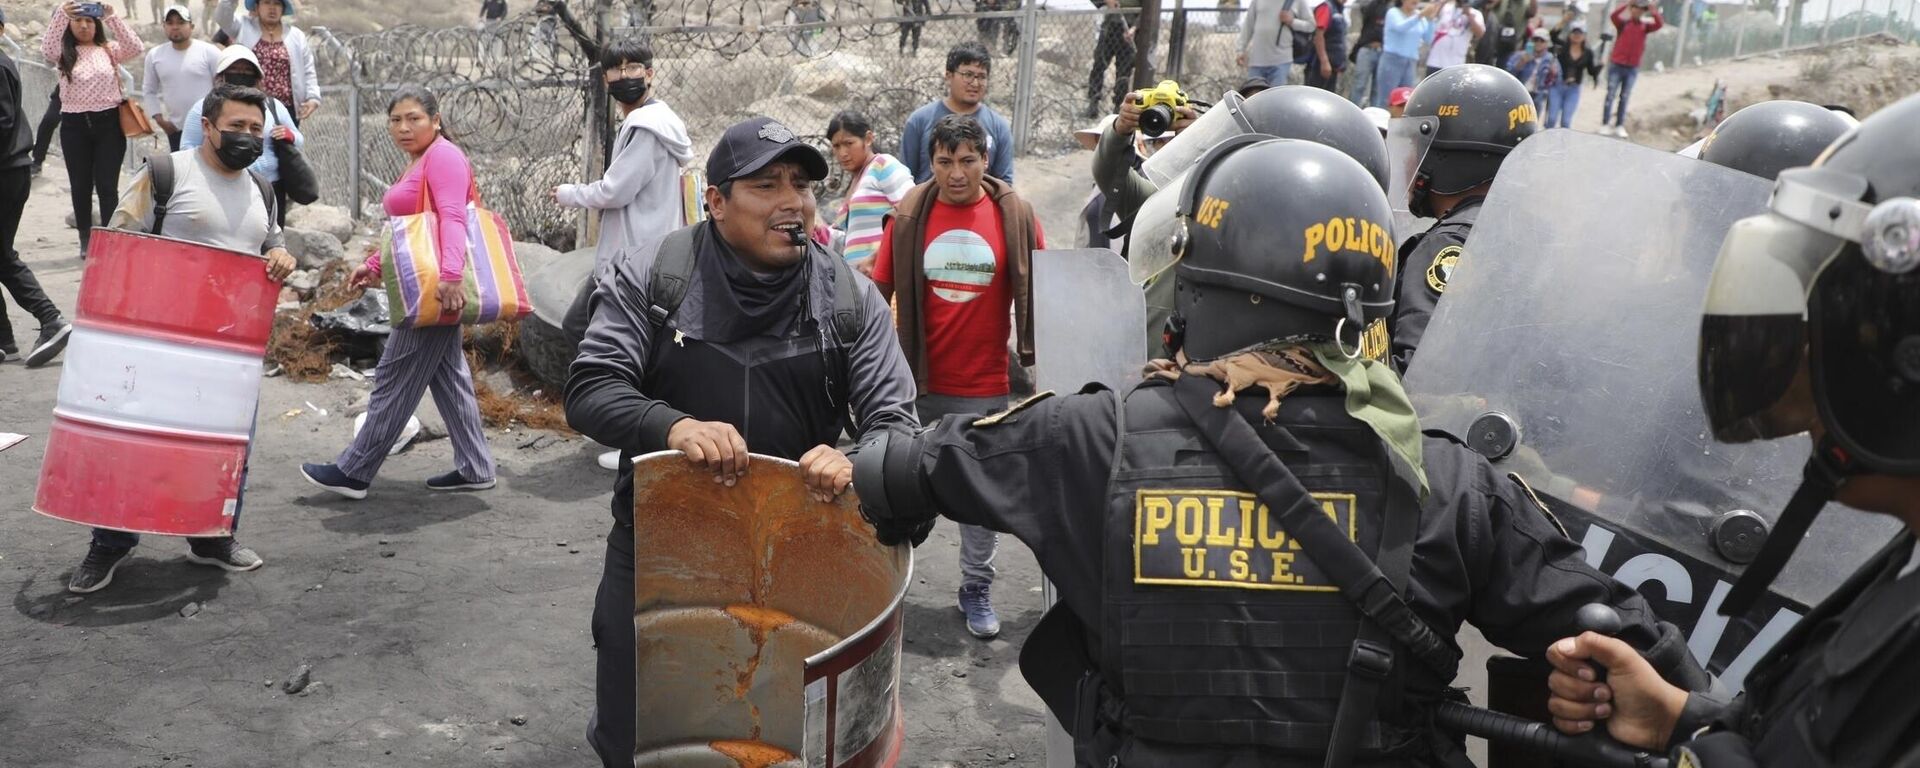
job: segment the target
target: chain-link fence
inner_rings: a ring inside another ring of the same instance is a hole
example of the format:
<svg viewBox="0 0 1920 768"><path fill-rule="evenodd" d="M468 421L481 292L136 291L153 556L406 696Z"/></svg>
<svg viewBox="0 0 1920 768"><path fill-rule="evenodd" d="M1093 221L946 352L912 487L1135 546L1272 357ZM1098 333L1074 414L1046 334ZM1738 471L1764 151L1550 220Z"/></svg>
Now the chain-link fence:
<svg viewBox="0 0 1920 768"><path fill-rule="evenodd" d="M945 54L960 42L981 41L994 56L986 102L1012 122L1019 152L1051 154L1078 147L1071 134L1111 108L1116 78L1129 79L1139 43L1124 31L1138 23L1138 10L1099 10L1077 0L859 0L604 0L587 11L586 25L610 38L642 36L656 51L655 93L685 118L700 156L734 120L771 115L823 148L828 119L841 110L859 111L872 121L883 151L898 152L898 135L911 111L945 96ZM307 153L322 182L322 202L347 208L358 218L380 218L379 197L408 163L384 131L386 103L403 84L425 85L438 94L447 125L474 164L484 202L507 217L517 237L569 248L583 230L584 216L554 204L549 189L598 175L612 121L592 118L603 91L587 55L556 17L526 14L483 29L403 27L340 39L323 28L308 29L326 101L302 126ZM1667 29L1650 38L1645 61L1673 66L1838 44L1878 34L1920 41L1914 20L1920 0L1780 0L1776 7L1662 0L1674 12ZM1208 8L1163 13L1150 54L1155 72L1178 79L1194 98L1211 99L1240 83L1244 71L1235 61L1244 11ZM27 114L38 117L57 79L37 55L17 52ZM129 169L166 145L158 138L129 145ZM1605 29L1605 3L1594 3L1593 29ZM1551 6L1542 12L1555 21L1562 11Z"/></svg>

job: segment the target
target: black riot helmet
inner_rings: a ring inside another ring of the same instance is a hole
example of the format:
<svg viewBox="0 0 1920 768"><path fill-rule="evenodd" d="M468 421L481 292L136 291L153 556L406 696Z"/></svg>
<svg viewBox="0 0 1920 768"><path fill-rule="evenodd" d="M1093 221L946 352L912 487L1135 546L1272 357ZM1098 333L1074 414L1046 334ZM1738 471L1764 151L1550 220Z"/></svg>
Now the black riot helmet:
<svg viewBox="0 0 1920 768"><path fill-rule="evenodd" d="M1246 100L1243 109L1254 132L1282 138L1317 142L1338 150L1359 162L1377 181L1383 190L1387 187L1389 171L1385 144L1373 122L1359 107L1330 91L1302 85L1290 85L1264 89Z"/></svg>
<svg viewBox="0 0 1920 768"><path fill-rule="evenodd" d="M1920 142L1914 142L1913 126L1920 125L1919 94L1885 108L1836 141L1811 167L1780 171L1768 212L1737 222L1724 239L1709 290L1701 332L1700 377L1705 409L1717 438L1729 442L1779 438L1819 428L1821 433L1802 483L1761 552L1723 603L1723 614L1739 615L1772 580L1818 513L1848 476L1863 474L1920 476Z"/></svg>
<svg viewBox="0 0 1920 768"><path fill-rule="evenodd" d="M1754 104L1738 111L1721 122L1702 142L1699 159L1772 180L1783 170L1811 165L1823 150L1856 124L1840 114L1822 106L1793 100L1776 100Z"/></svg>
<svg viewBox="0 0 1920 768"><path fill-rule="evenodd" d="M1358 161L1385 190L1390 179L1386 146L1373 123L1360 108L1330 91L1304 86L1284 86L1265 89L1244 100L1231 93L1145 163L1141 171L1158 186L1165 187L1194 164L1198 157L1224 140L1237 135L1258 135L1315 142L1329 146Z"/></svg>
<svg viewBox="0 0 1920 768"><path fill-rule="evenodd" d="M1431 194L1460 194L1494 179L1504 158L1522 141L1540 130L1532 96L1514 76L1499 68L1476 64L1449 66L1423 80L1411 93L1402 116L1389 129L1389 152L1396 162L1395 173L1403 176L1407 210L1419 216L1434 216L1428 201Z"/></svg>
<svg viewBox="0 0 1920 768"><path fill-rule="evenodd" d="M1273 341L1335 339L1357 357L1368 324L1391 313L1395 254L1391 214L1382 189L1362 165L1335 149L1310 142L1249 136L1226 141L1199 159L1181 192L1175 310L1178 345L1190 360L1207 361Z"/></svg>

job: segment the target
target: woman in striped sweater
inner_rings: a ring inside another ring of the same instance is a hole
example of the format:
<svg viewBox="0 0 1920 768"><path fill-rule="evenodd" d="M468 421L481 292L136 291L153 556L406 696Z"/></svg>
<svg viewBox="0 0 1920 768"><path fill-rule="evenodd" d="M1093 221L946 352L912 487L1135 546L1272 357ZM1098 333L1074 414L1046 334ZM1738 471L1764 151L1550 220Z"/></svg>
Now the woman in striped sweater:
<svg viewBox="0 0 1920 768"><path fill-rule="evenodd" d="M873 259L884 233L885 222L899 202L914 185L910 171L893 156L873 151L874 136L869 121L862 115L851 111L838 113L829 122L826 133L836 161L850 176L848 193L842 201L832 225L844 256L856 269L870 276Z"/></svg>

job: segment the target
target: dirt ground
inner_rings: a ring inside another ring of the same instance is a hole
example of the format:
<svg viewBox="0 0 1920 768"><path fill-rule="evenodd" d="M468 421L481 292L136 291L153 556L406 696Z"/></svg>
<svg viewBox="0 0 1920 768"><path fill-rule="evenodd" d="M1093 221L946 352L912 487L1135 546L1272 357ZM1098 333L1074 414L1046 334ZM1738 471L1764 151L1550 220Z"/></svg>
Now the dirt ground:
<svg viewBox="0 0 1920 768"><path fill-rule="evenodd" d="M0 456L0 586L12 594L12 611L0 611L0 766L569 766L594 764L583 735L593 693L593 651L587 626L606 531L612 475L593 466L595 447L583 440L519 428L487 430L502 483L487 493L430 496L420 482L452 463L446 439L423 441L388 462L369 499L355 503L316 491L298 477L299 462L329 460L348 440L352 421L344 412L369 386L351 380L299 385L280 378L266 380L240 538L269 563L260 571L234 575L186 563L182 541L149 537L107 590L85 597L67 594L64 583L86 550L86 531L29 512L61 367L28 370L14 363L0 368L0 429L32 436ZM902 686L908 720L906 766L1039 765L1044 708L1018 677L1017 649L1041 614L1039 572L1024 546L1003 541L995 599L1005 627L1000 639L983 643L966 635L953 601L958 582L957 535L945 524L917 551L916 582L909 594ZM1770 85L1801 89L1802 57L1752 60L1641 78L1634 114L1650 124L1685 113L1719 76L1750 100ZM68 187L56 161L35 184L17 246L56 301L71 315L81 269L72 231L63 227ZM1089 186L1085 153L1022 163L1018 174L1055 244L1067 245ZM1867 57L1836 57L1825 88L1900 69L1920 56L1912 46L1876 49ZM1463 684L1479 690L1485 647L1470 632ZM23 344L32 338L33 320L8 303ZM306 666L312 684L291 696L282 685ZM1597 126L1599 97L1581 108L1581 125ZM1912 88L1910 79L1874 87Z"/></svg>

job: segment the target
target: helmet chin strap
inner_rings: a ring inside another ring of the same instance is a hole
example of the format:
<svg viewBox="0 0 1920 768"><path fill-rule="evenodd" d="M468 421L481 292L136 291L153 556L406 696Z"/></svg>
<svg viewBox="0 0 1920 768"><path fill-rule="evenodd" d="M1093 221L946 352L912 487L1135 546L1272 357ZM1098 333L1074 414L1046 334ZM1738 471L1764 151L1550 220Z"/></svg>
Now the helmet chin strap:
<svg viewBox="0 0 1920 768"><path fill-rule="evenodd" d="M1720 615L1731 617L1744 615L1773 582L1808 532L1813 522L1825 505L1832 501L1847 478L1857 472L1857 463L1829 436L1822 436L1804 469L1803 481L1783 510L1756 558L1741 575L1719 607Z"/></svg>
<svg viewBox="0 0 1920 768"><path fill-rule="evenodd" d="M1430 195L1431 177L1426 171L1418 171L1410 184L1408 195L1408 207L1411 214L1425 218L1434 217L1430 207Z"/></svg>

